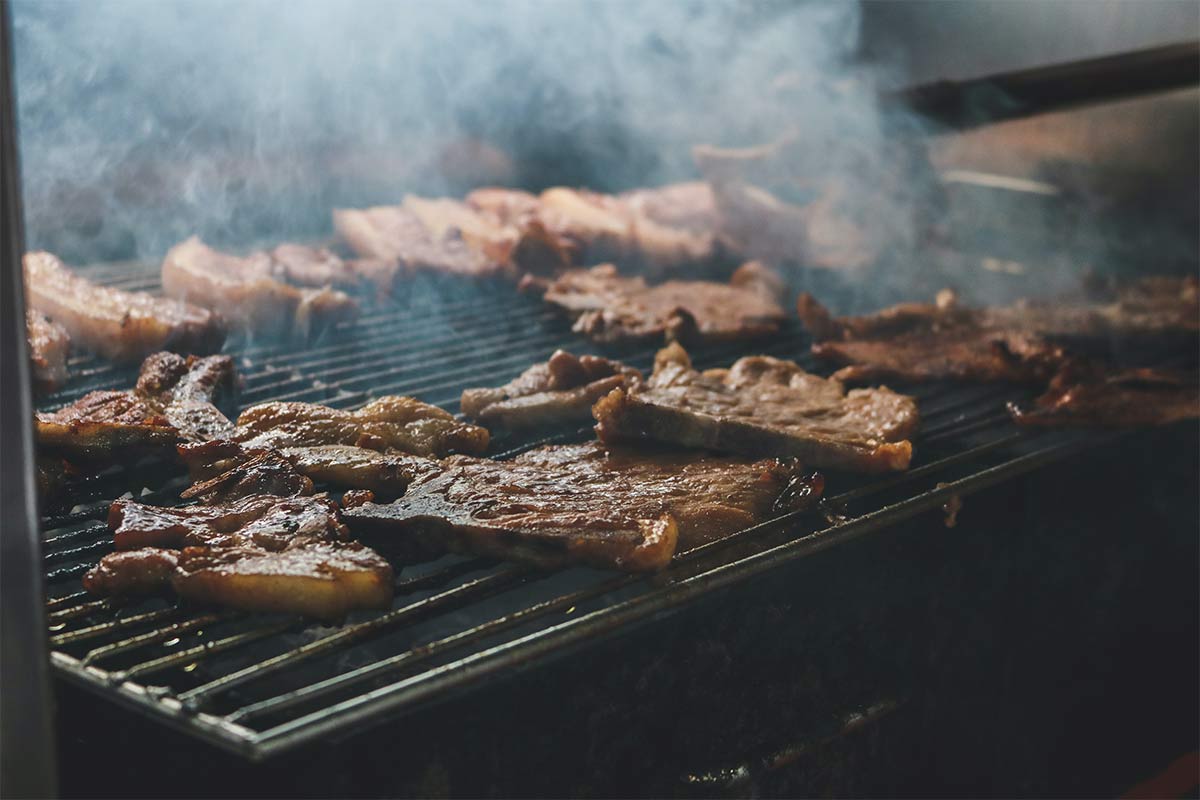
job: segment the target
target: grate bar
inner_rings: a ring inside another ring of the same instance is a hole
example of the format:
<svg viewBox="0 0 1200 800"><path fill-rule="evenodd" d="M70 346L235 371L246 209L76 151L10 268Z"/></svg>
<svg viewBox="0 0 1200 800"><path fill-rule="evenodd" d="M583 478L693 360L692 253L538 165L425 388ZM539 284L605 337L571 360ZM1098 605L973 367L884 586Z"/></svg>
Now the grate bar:
<svg viewBox="0 0 1200 800"><path fill-rule="evenodd" d="M221 614L214 613L203 615L158 629L90 650L80 662L86 667L101 659L136 649L180 634L189 632L206 625L237 618L238 614Z"/></svg>
<svg viewBox="0 0 1200 800"><path fill-rule="evenodd" d="M175 606L117 619L72 631L60 633L52 637L50 641L52 646L70 643L98 637L116 631L137 625L156 622L171 617L179 612L179 608Z"/></svg>
<svg viewBox="0 0 1200 800"><path fill-rule="evenodd" d="M111 673L111 677L114 681L123 682L135 676L150 674L180 664L198 661L210 655L228 650L255 641L272 636L294 627L302 621L298 617L286 621L269 625L216 640L206 642L179 652L137 664L127 669Z"/></svg>

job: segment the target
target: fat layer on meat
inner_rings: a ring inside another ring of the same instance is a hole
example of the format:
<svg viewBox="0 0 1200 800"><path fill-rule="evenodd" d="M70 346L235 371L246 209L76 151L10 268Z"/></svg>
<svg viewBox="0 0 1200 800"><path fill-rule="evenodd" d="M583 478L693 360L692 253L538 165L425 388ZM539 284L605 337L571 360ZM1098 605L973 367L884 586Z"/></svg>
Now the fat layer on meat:
<svg viewBox="0 0 1200 800"><path fill-rule="evenodd" d="M233 325L257 335L273 337L305 337L357 316L357 304L349 296L328 286L317 289L290 286L277 278L277 263L268 253L260 252L242 257L216 251L194 236L172 248L164 258L161 271L163 288L168 295L213 309Z"/></svg>
<svg viewBox="0 0 1200 800"><path fill-rule="evenodd" d="M177 300L155 297L143 292L129 292L94 284L65 266L57 257L45 252L30 252L24 258L25 284L29 305L64 327L74 344L117 361L136 361L156 351L166 349L184 353L208 354L219 350L224 340L224 332L217 316L207 309Z"/></svg>
<svg viewBox="0 0 1200 800"><path fill-rule="evenodd" d="M26 313L27 335L30 351L33 382L37 391L45 393L52 392L64 384L68 377L66 362L70 347L70 338L68 332L62 325L52 322L39 312L31 309Z"/></svg>
<svg viewBox="0 0 1200 800"><path fill-rule="evenodd" d="M728 285L707 281L670 281L650 287L642 277L624 277L610 263L585 270L571 270L545 285L544 300L563 309L576 318L574 330L600 343L632 342L666 338L687 342L718 342L758 337L777 332L785 318L778 300L783 284L776 275L758 262L748 262L737 270ZM535 281L526 281L524 286L533 286Z"/></svg>
<svg viewBox="0 0 1200 800"><path fill-rule="evenodd" d="M636 572L659 569L669 563L680 540L688 547L734 532L772 513L804 507L820 495L820 478L802 474L797 463L638 453L610 454L604 447L593 445L542 448L508 462L457 456L444 460L443 469L415 481L403 497L389 504L366 502L345 510L346 520L356 534L384 550L431 557L446 550L475 553L551 566L578 564Z"/></svg>
<svg viewBox="0 0 1200 800"><path fill-rule="evenodd" d="M919 417L914 399L883 387L847 391L841 381L809 374L795 363L760 355L740 359L728 369L695 371L685 350L675 343L657 354L654 373L646 382L629 390L616 389L593 407L599 438L606 443L652 439L682 446L759 456L795 457L814 467L873 473L907 469L912 454L909 438L918 427Z"/></svg>
<svg viewBox="0 0 1200 800"><path fill-rule="evenodd" d="M583 424L591 420L591 405L614 388L632 385L641 379L641 372L615 361L591 355L577 356L559 349L545 362L533 365L512 381L500 387L468 389L462 393L461 407L464 414L494 428L520 429L576 423Z"/></svg>

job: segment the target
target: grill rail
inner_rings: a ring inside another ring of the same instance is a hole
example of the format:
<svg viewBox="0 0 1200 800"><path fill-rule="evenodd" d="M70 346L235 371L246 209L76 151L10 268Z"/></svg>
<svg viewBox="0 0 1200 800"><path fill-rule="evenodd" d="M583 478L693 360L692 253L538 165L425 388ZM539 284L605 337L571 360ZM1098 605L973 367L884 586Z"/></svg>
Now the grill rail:
<svg viewBox="0 0 1200 800"><path fill-rule="evenodd" d="M918 396L925 429L916 437L913 469L873 480L831 475L823 514L790 513L680 554L668 569L651 576L617 575L582 568L551 572L457 556L400 570L393 609L380 613L357 613L333 630L294 617L245 614L172 604L164 599L96 599L80 590L80 576L113 546L103 518L110 500L127 491L145 503L174 503L187 480L156 465L116 469L87 483L71 511L43 517L51 662L59 675L223 748L257 760L451 696L504 671L531 666L679 608L698 597L855 538L866 535L1112 438L1091 433L1017 430L1008 420L1004 403L1029 397L1014 387L939 385L896 387ZM456 412L462 388L499 383L559 347L598 352L536 298L517 295L510 287L417 280L408 300L371 312L303 351L252 342L230 343L244 381L240 404L290 398L351 409L380 394L408 393ZM692 353L698 368L724 365L747 351L792 358L815 371L804 335L792 327L766 343L717 346ZM129 387L135 373L86 356L72 359L72 382L42 407L62 406L92 389ZM501 433L493 439L497 457L507 457L544 443L585 440L592 432L586 427L529 440ZM157 289L154 271L117 264L91 272L92 278L138 289ZM642 347L618 353L628 363L647 369L657 347Z"/></svg>

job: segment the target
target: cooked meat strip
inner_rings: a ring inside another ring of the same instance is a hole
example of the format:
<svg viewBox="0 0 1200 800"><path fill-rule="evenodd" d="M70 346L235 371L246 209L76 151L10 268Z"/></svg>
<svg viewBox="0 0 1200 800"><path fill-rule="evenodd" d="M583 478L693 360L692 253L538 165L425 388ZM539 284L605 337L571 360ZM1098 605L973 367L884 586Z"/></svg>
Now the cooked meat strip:
<svg viewBox="0 0 1200 800"><path fill-rule="evenodd" d="M461 402L463 413L488 425L516 429L572 423L584 424L591 419L591 406L598 399L619 386L630 386L641 379L641 372L615 361L591 355L577 356L559 349L546 362L533 365L512 381L500 387L469 389L463 392Z"/></svg>
<svg viewBox="0 0 1200 800"><path fill-rule="evenodd" d="M313 480L345 488L368 489L387 499L399 496L416 476L437 467L437 462L427 458L395 453L381 453L375 450L347 445L322 445L302 447L284 447L279 450L244 448L232 440L180 446L179 452L196 484L183 493L183 497L198 497L208 502L244 496L255 491L271 494L311 494ZM306 483L307 491L300 490Z"/></svg>
<svg viewBox="0 0 1200 800"><path fill-rule="evenodd" d="M1144 427L1200 418L1200 375L1192 372L1146 368L1110 372L1095 366L1072 365L1065 366L1051 382L1046 392L1035 400L1033 408L1023 409L1014 404L1008 406L1015 421L1026 426Z"/></svg>
<svg viewBox="0 0 1200 800"><path fill-rule="evenodd" d="M656 456L631 453L610 459L596 445L545 449L510 462L456 456L443 461L445 469L416 480L403 497L389 504L359 503L343 512L355 533L383 549L430 557L447 550L522 560L546 566L580 564L631 571L656 570L670 562L679 540L698 543L733 531L774 510L803 506L820 496L820 479L802 477L798 465L773 461L747 462L678 455Z"/></svg>
<svg viewBox="0 0 1200 800"><path fill-rule="evenodd" d="M47 319L42 313L30 309L26 314L27 326L27 336L30 349L33 382L36 390L43 393L51 392L62 386L68 378L66 362L70 346L70 336L64 327Z"/></svg>
<svg viewBox="0 0 1200 800"><path fill-rule="evenodd" d="M85 589L98 594L121 594L161 590L169 586L184 598L249 610L297 613L324 619L336 619L353 609L387 607L394 591L391 566L372 550L355 542L343 541L347 533L332 502L322 497L277 497L257 495L230 503L173 509L158 508L127 501L114 502L108 520L119 552L104 557L83 579Z"/></svg>
<svg viewBox="0 0 1200 800"><path fill-rule="evenodd" d="M719 219L714 194L710 185L703 181L671 184L655 188L633 190L617 196L637 216L641 216L658 224L681 230L712 235L719 227Z"/></svg>
<svg viewBox="0 0 1200 800"><path fill-rule="evenodd" d="M96 285L70 270L57 257L45 252L31 252L24 256L25 284L29 305L64 327L75 344L117 361L136 361L155 351L167 349L185 353L207 354L219 350L224 340L224 332L215 315L207 309L176 300L154 297L143 292L129 292Z"/></svg>
<svg viewBox="0 0 1200 800"><path fill-rule="evenodd" d="M500 224L514 231L516 238L507 256L510 263L521 272L539 275L551 275L582 261L583 243L569 234L561 220L556 226L553 215L548 219L542 213L542 206L538 196L525 191L492 187L486 187L470 192L465 198L467 205L481 213L489 215Z"/></svg>
<svg viewBox="0 0 1200 800"><path fill-rule="evenodd" d="M273 274L286 282L300 286L317 288L331 286L355 286L361 281L361 275L355 267L328 249L297 244L285 243L274 248L270 253Z"/></svg>
<svg viewBox="0 0 1200 800"><path fill-rule="evenodd" d="M273 402L250 407L239 415L237 433L231 438L247 447L268 448L309 447L321 445L349 445L383 452L394 451L422 456L442 456L452 452L478 454L486 450L489 439L486 429L458 421L446 411L409 397L385 396L374 400L356 411L348 411L312 404L293 402Z"/></svg>
<svg viewBox="0 0 1200 800"><path fill-rule="evenodd" d="M749 262L738 269L728 285L705 281L670 281L650 287L641 277L622 277L613 265L601 265L590 269L569 271L548 284L543 298L576 316L574 330L600 343L629 342L665 338L689 342L712 342L751 338L777 332L785 317L777 301L782 285L777 276L757 262ZM524 286L534 285L534 281L525 281Z"/></svg>
<svg viewBox="0 0 1200 800"><path fill-rule="evenodd" d="M798 314L818 341L812 349L818 357L848 366L835 375L850 382L894 378L912 380L957 379L983 381L1041 382L1053 376L1064 363L1068 354L1056 343L1060 340L1094 339L1103 342L1171 336L1193 337L1200 328L1200 315L1195 280L1151 278L1118 290L1111 301L1102 303L1019 303L1011 306L973 309L960 307L952 291L943 290L935 304L902 304L862 317L834 317L808 294L799 297Z"/></svg>
<svg viewBox="0 0 1200 800"><path fill-rule="evenodd" d="M319 289L293 287L276 279L276 262L264 251L241 257L216 251L194 236L168 250L162 265L162 285L168 295L193 302L218 311L230 324L256 335L307 337L357 315L357 304L348 296L327 286Z"/></svg>
<svg viewBox="0 0 1200 800"><path fill-rule="evenodd" d="M49 450L91 458L111 458L125 452L140 453L170 451L180 441L201 441L233 433L231 424L213 404L218 394L233 383L233 362L229 356L184 357L171 353L159 353L146 358L136 388L130 391L94 391L56 412L36 414L36 429L39 445Z"/></svg>
<svg viewBox="0 0 1200 800"><path fill-rule="evenodd" d="M478 210L465 203L447 198L424 198L409 194L403 200L402 207L417 218L429 233L434 241L444 241L459 238L472 249L499 266L506 264L518 237L516 228L503 224L498 217Z"/></svg>
<svg viewBox="0 0 1200 800"><path fill-rule="evenodd" d="M616 389L593 407L599 438L606 443L650 439L690 447L758 456L796 457L813 466L872 473L907 469L911 456L910 437L920 422L914 399L883 388L846 390L840 381L811 375L794 363L764 356L744 357L729 368L695 372L685 350L675 342L656 355L654 374L644 383L629 390Z"/></svg>
<svg viewBox="0 0 1200 800"><path fill-rule="evenodd" d="M408 208L397 206L380 206L364 209L340 209L333 212L335 230L358 255L371 260L376 286L388 286L401 274L424 271L479 277L491 276L506 271L507 265L488 256L470 245L459 228L448 226L443 229L444 236L437 236ZM391 282L387 278L388 264L392 271Z"/></svg>

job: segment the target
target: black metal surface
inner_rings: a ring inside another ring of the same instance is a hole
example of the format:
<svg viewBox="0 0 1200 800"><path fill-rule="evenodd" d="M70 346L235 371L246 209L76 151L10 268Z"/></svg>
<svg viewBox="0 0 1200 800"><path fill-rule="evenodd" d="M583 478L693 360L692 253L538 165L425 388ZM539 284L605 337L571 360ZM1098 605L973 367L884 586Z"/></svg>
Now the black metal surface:
<svg viewBox="0 0 1200 800"><path fill-rule="evenodd" d="M934 385L908 388L920 399L926 427L917 440L913 468L906 474L867 481L839 475L828 476L826 515L788 515L678 556L670 569L651 577L619 576L580 568L548 574L517 566L454 557L402 569L392 611L355 614L340 628L322 628L297 620L171 605L160 599L129 603L94 599L82 593L78 577L112 546L103 518L109 501L127 491L146 502L172 503L185 480L158 465L133 465L90 482L91 499L44 519L53 666L63 677L216 745L256 760L353 731L455 696L484 681L540 664L679 610L713 593L941 506L951 498L987 488L1099 441L1085 433L1021 432L1010 425L1003 403L1027 394L1011 387ZM383 393L412 394L456 412L463 387L500 383L558 347L592 351L553 310L503 284L474 285L420 280L401 304L368 312L360 321L303 350L235 342L230 348L245 379L241 404L286 398L351 407ZM807 360L807 341L796 329L768 341L695 351L697 367L722 366L747 351ZM43 405L63 404L93 388L130 386L132 373L86 357L71 362L75 380ZM156 270L118 265L91 270L92 278L153 290ZM492 452L503 457L541 442L497 436ZM623 359L647 369L654 348L626 350ZM592 435L584 428L540 441L575 441Z"/></svg>
<svg viewBox="0 0 1200 800"><path fill-rule="evenodd" d="M24 247L14 88L12 76L10 6L0 1L0 245L0 385L4 392L0 409L0 507L0 581L4 588L4 601L0 606L0 674L4 683L0 696L0 795L7 797L43 797L55 794L56 780L48 668L45 653L45 612L33 469L33 445L31 425L31 379L25 324L23 277L20 265Z"/></svg>
<svg viewBox="0 0 1200 800"><path fill-rule="evenodd" d="M1200 42L1189 41L1170 45L1073 62L991 75L960 81L941 81L905 89L887 96L886 100L898 103L946 127L962 129L1094 103L1111 101L1200 84Z"/></svg>

